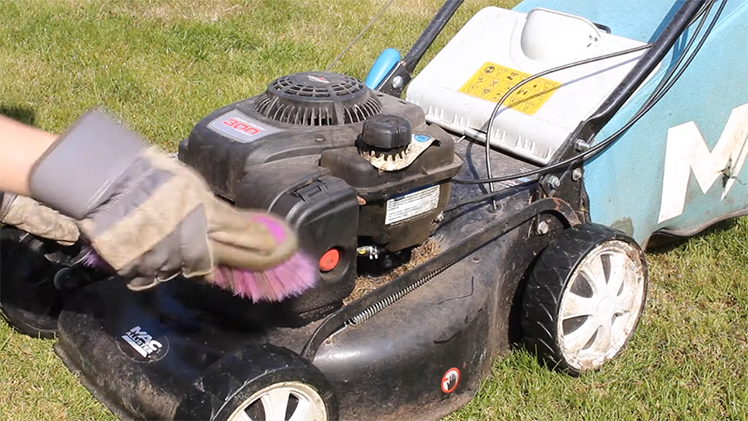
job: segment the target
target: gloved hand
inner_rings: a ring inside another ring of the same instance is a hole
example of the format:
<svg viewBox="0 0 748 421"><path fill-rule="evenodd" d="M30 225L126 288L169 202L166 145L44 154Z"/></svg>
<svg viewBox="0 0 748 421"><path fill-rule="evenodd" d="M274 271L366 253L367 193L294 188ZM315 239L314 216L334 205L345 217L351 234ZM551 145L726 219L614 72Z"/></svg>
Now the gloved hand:
<svg viewBox="0 0 748 421"><path fill-rule="evenodd" d="M274 236L266 224L251 221L255 213L239 211L214 196L206 182L197 172L155 148L149 146L134 133L124 128L106 114L93 112L80 117L49 149L36 163L30 174L29 183L33 197L77 220L81 231L101 257L122 276L132 279L128 286L135 290L148 288L181 274L187 277L205 276L209 281L217 265L243 270L260 271L273 267L291 257L298 247L295 233L281 220L270 215L265 217L277 219L276 226L285 231L284 235Z"/></svg>
<svg viewBox="0 0 748 421"><path fill-rule="evenodd" d="M0 224L10 225L36 236L56 241L61 244L67 246L74 244L79 238L80 233L78 227L74 221L54 210L47 207L28 197L7 193L0 193Z"/></svg>

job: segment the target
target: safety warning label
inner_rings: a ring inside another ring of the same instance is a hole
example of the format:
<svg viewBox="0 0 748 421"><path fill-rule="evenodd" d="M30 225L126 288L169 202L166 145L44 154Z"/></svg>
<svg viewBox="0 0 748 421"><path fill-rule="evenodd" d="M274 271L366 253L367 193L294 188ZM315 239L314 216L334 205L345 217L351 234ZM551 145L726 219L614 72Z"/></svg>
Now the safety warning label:
<svg viewBox="0 0 748 421"><path fill-rule="evenodd" d="M438 206L440 189L440 185L436 185L388 200L386 204L386 208L385 225L393 224L433 210Z"/></svg>
<svg viewBox="0 0 748 421"><path fill-rule="evenodd" d="M458 91L468 95L496 103L513 87L532 75L487 61L477 70ZM561 84L548 79L539 78L533 80L522 86L512 93L502 105L532 116L551 96Z"/></svg>

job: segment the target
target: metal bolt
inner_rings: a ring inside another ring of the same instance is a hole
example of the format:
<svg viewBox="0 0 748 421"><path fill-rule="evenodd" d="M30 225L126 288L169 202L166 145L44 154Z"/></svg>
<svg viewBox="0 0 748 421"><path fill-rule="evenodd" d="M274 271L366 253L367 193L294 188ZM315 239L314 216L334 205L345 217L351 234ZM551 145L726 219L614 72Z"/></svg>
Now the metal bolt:
<svg viewBox="0 0 748 421"><path fill-rule="evenodd" d="M324 135L320 134L315 134L313 137L313 139L317 142L324 142L326 139Z"/></svg>
<svg viewBox="0 0 748 421"><path fill-rule="evenodd" d="M445 217L443 212L441 212L436 216L435 221L436 222L438 223L443 221Z"/></svg>
<svg viewBox="0 0 748 421"><path fill-rule="evenodd" d="M536 229L536 233L539 235L544 235L548 233L549 232L549 228L548 224L544 221L540 221L537 225Z"/></svg>
<svg viewBox="0 0 748 421"><path fill-rule="evenodd" d="M572 179L573 181L577 181L582 178L582 172L581 168L577 168L572 171Z"/></svg>
<svg viewBox="0 0 748 421"><path fill-rule="evenodd" d="M576 150L581 152L590 149L591 146L590 143L584 141L580 139L576 141Z"/></svg>
<svg viewBox="0 0 748 421"><path fill-rule="evenodd" d="M391 83L393 88L400 88L403 84L403 78L400 76L395 76L397 77L393 78L392 83Z"/></svg>
<svg viewBox="0 0 748 421"><path fill-rule="evenodd" d="M363 246L357 248L357 254L362 257L368 257L370 261L371 260L378 259L379 257L379 249L373 246Z"/></svg>
<svg viewBox="0 0 748 421"><path fill-rule="evenodd" d="M471 260L476 263L479 263L481 259L480 258L479 256L473 256Z"/></svg>
<svg viewBox="0 0 748 421"><path fill-rule="evenodd" d="M555 189L559 187L560 185L560 179L556 176L550 176L547 181L549 186L553 189Z"/></svg>

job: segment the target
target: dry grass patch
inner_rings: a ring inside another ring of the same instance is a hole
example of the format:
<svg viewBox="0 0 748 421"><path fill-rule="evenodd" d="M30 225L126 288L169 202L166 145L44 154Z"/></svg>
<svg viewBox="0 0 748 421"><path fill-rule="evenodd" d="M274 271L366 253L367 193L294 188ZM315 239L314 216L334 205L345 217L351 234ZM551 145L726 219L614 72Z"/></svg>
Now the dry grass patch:
<svg viewBox="0 0 748 421"><path fill-rule="evenodd" d="M419 246L413 249L411 260L395 269L385 276L375 277L361 276L357 277L353 292L343 300L345 306L374 290L386 284L410 270L436 256L439 252L439 246L432 240L430 239Z"/></svg>

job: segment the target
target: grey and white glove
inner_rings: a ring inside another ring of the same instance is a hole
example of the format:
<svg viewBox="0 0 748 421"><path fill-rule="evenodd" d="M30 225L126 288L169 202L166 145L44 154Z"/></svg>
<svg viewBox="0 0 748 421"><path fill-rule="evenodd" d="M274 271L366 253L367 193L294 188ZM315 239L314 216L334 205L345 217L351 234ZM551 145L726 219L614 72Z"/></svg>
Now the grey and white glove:
<svg viewBox="0 0 748 421"><path fill-rule="evenodd" d="M66 246L72 245L79 239L80 233L77 225L72 219L28 197L9 193L0 193L0 224L10 225L39 237L55 241Z"/></svg>
<svg viewBox="0 0 748 421"><path fill-rule="evenodd" d="M273 267L291 257L298 247L295 233L280 219L268 214L262 214L262 218L275 219L274 229L284 230L284 235L272 232L268 225L253 221L258 213L238 210L215 197L199 173L144 142L141 138L104 113L92 112L82 116L60 137L36 163L30 175L29 184L33 197L78 221L79 228L99 255L123 277L132 278L129 287L136 290L148 288L181 274L187 277L205 276L209 282L216 266L221 265L241 270L260 271Z"/></svg>

